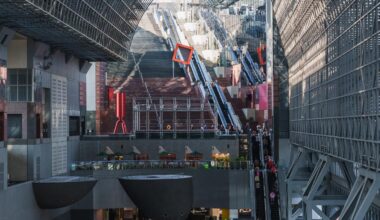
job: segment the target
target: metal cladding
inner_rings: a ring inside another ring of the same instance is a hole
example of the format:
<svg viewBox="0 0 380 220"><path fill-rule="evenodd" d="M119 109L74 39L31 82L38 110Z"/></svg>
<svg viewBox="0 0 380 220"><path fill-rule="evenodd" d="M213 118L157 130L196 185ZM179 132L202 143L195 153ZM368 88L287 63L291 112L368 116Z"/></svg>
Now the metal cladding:
<svg viewBox="0 0 380 220"><path fill-rule="evenodd" d="M150 4L154 0L120 0L116 1L106 0L12 0L0 0L0 13L2 17L0 25L6 26L22 34L30 37L38 41L42 41L69 54L72 54L80 58L92 61L110 61L127 60L127 54L134 34L140 20Z"/></svg>
<svg viewBox="0 0 380 220"><path fill-rule="evenodd" d="M81 199L90 192L97 182L96 179L87 177L63 176L54 177L44 180L33 182L33 189L36 201L38 205L41 209L55 209L65 207L73 204Z"/></svg>
<svg viewBox="0 0 380 220"><path fill-rule="evenodd" d="M147 175L143 176L132 176L121 178L119 180L121 184L132 200L140 210L143 217L148 218L161 220L162 219L187 219L188 214L189 214L193 204L193 184L191 176L179 175Z"/></svg>
<svg viewBox="0 0 380 220"><path fill-rule="evenodd" d="M290 127L290 142L295 146L304 147L314 151L323 153L352 162L363 163L367 160L368 165L376 169L376 163L371 163L378 158L380 144L380 59L380 24L379 20L380 8L379 0L352 0L336 1L314 0L297 1L293 0L285 1L276 0L273 7L285 54L289 67Z"/></svg>

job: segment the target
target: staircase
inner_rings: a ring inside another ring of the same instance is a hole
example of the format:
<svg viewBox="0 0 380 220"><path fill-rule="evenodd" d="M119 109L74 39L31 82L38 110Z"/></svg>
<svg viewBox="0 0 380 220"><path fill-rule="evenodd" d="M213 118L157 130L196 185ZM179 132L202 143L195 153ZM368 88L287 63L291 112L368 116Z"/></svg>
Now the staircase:
<svg viewBox="0 0 380 220"><path fill-rule="evenodd" d="M141 62L139 66L141 72L144 78L151 77L151 78L155 78L160 77L169 78L173 76L173 69L172 52L170 51L147 51L143 56ZM184 73L177 63L175 63L174 66L174 76L177 77L183 77ZM137 74L136 77L138 77Z"/></svg>

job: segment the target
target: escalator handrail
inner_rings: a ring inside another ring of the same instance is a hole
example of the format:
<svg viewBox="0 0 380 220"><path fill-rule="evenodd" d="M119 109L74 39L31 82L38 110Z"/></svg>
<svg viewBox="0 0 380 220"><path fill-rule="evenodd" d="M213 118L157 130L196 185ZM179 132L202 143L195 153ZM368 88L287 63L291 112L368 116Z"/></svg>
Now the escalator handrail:
<svg viewBox="0 0 380 220"><path fill-rule="evenodd" d="M237 116L236 115L231 103L229 102L226 103L227 109L232 118L232 122L233 122L235 128L237 128L236 131L238 131L242 130L242 126L241 122Z"/></svg>
<svg viewBox="0 0 380 220"><path fill-rule="evenodd" d="M227 128L227 123L220 105L214 92L210 83L207 83L207 87L209 91L211 97L213 101L215 106L216 106L218 114L224 127Z"/></svg>
<svg viewBox="0 0 380 220"><path fill-rule="evenodd" d="M219 92L219 98L220 96L223 105L226 105L227 101L228 102L220 86L216 81L214 84L216 89L217 89L218 94Z"/></svg>
<svg viewBox="0 0 380 220"><path fill-rule="evenodd" d="M249 52L247 51L245 54L245 58L247 59L249 64L250 64L250 68L251 68L253 72L256 76L260 82L261 84L264 80L263 77L260 70L259 71L258 64L254 62Z"/></svg>

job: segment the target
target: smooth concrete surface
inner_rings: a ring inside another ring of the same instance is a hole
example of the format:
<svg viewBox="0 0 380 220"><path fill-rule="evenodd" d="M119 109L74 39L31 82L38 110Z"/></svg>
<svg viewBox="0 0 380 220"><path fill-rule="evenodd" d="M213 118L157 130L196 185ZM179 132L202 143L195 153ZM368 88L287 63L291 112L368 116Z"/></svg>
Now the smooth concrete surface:
<svg viewBox="0 0 380 220"><path fill-rule="evenodd" d="M7 149L7 160L9 161L7 165L7 173L9 173L10 180L15 181L20 181L35 180L44 179L52 176L52 145L50 139L35 139L33 140L19 140L15 141L16 144L8 144ZM69 137L67 143L67 158L68 166L74 161L78 161L79 157L79 150L80 142L79 135L75 137ZM18 144L19 143L26 143L24 144Z"/></svg>
<svg viewBox="0 0 380 220"><path fill-rule="evenodd" d="M8 152L8 172L10 180L15 181L26 181L27 179L27 171L28 163L27 165L28 159L28 152L27 145L9 145L7 146Z"/></svg>
<svg viewBox="0 0 380 220"><path fill-rule="evenodd" d="M171 174L179 174L193 176L193 192L194 194L193 207L220 208L228 208L232 209L247 208L251 207L249 184L249 172L246 170L232 170L210 169L128 169L130 170L110 171L75 171L70 174L77 176L92 176L99 181L91 192L82 200L74 205L73 209L84 209L119 208L127 207L132 208L137 207L127 195L119 183L117 178L133 175L148 175Z"/></svg>
<svg viewBox="0 0 380 220"><path fill-rule="evenodd" d="M211 160L211 154L212 146L216 146L220 152L229 152L232 160L238 157L238 139L165 139L153 139L145 140L147 139L121 140L113 140L105 138L102 140L81 140L79 148L79 161L90 161L102 159L102 158L97 157L97 153L103 152L108 145L114 152L127 153L132 152L132 146L136 146L140 151L142 153L148 153L151 160L159 160L158 146L161 145L169 152L177 154L177 160L183 160L185 157L185 145L189 146L194 151L202 153L204 160ZM123 145L123 149L121 149L121 145Z"/></svg>

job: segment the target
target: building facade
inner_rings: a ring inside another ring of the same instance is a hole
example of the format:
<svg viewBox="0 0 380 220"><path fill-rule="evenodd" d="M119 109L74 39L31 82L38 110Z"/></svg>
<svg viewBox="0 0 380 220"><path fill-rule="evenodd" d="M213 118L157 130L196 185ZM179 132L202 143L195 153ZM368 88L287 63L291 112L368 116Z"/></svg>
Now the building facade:
<svg viewBox="0 0 380 220"><path fill-rule="evenodd" d="M367 211L374 196L366 194L362 195L369 203L355 208L355 204L360 204L361 199L354 198L358 195L357 189L351 188L349 179L360 185L365 172L369 170L373 175L377 175L379 161L380 135L379 117L380 113L379 36L379 17L380 9L379 2L371 0L358 1L354 0L342 1L331 1L320 0L316 1L274 1L273 5L276 24L278 28L284 52L289 68L290 143L298 149L294 162L290 167L288 178L292 179L297 173L296 169L303 154L309 154L314 155L310 163L316 165L309 182L318 186L327 176L338 177L348 183L345 193L350 192L347 202L343 204L335 200L340 219L361 219L365 216L369 219L377 219L379 215L373 208ZM311 209L316 210L315 206L310 205L317 195L314 188L308 184L306 191L302 192L303 213L305 220L311 218ZM319 216L325 215L329 217L334 214L331 207L322 210ZM378 187L375 182L363 188L370 190ZM298 213L288 213L289 220L293 217Z"/></svg>

